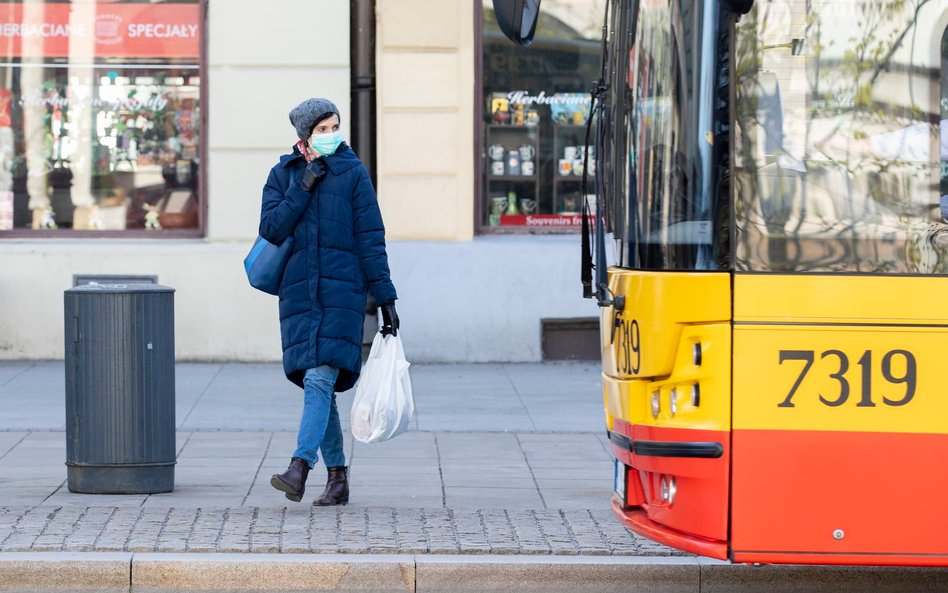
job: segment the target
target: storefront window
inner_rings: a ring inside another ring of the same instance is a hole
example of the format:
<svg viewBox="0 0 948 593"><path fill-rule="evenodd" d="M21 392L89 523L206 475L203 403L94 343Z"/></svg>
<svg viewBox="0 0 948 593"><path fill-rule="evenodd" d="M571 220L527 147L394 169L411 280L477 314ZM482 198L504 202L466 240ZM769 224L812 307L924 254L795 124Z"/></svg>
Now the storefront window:
<svg viewBox="0 0 948 593"><path fill-rule="evenodd" d="M0 236L86 236L118 231L156 236L199 235L203 208L199 182L201 146L200 106L201 2L197 0L175 2L80 0L71 2L0 2Z"/></svg>
<svg viewBox="0 0 948 593"><path fill-rule="evenodd" d="M483 149L480 156L482 197L478 219L483 229L538 229L542 228L579 229L582 204L583 151L592 84L600 77L603 0L544 0L534 42L527 48L515 47L502 34L496 24L490 0L485 0L483 22L483 110L482 127ZM594 194L593 178L590 174L588 193Z"/></svg>

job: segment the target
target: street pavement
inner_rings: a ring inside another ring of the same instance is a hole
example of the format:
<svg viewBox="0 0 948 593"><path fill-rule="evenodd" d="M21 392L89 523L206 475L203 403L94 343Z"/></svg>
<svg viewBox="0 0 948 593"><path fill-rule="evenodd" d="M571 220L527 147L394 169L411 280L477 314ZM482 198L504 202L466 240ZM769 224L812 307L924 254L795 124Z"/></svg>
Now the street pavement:
<svg viewBox="0 0 948 593"><path fill-rule="evenodd" d="M351 469L351 501L346 507L314 508L309 503L321 492L326 473L321 463L311 474L303 503L292 503L269 485L270 475L284 471L292 453L302 404L301 390L286 381L278 364L179 364L176 368L176 417L178 453L173 493L145 495L97 495L69 493L65 479L64 372L62 362L0 363L0 551L264 552L580 554L609 555L674 555L679 553L631 534L615 521L609 509L613 471L605 434L598 366L580 363L550 364L418 365L411 370L416 409L413 430L385 443L366 444L355 441L346 429L346 450ZM337 396L344 427L348 426L351 392Z"/></svg>
<svg viewBox="0 0 948 593"><path fill-rule="evenodd" d="M284 470L292 453L302 404L301 391L286 381L278 364L179 364L176 368L177 461L173 493L147 495L96 495L69 493L65 478L64 371L62 362L0 362L0 592L49 591L141 592L202 591L356 591L430 593L525 591L551 593L657 591L691 593L774 590L810 593L831 588L859 591L944 591L948 570L844 567L742 566L687 555L629 533L611 515L612 464L605 435L598 364L546 364L416 365L411 370L416 406L413 430L389 442L364 445L345 435L353 489L347 507L317 508L309 503L321 492L326 469L313 470L303 503L291 503L269 485L270 475ZM351 393L338 397L344 427L348 425Z"/></svg>

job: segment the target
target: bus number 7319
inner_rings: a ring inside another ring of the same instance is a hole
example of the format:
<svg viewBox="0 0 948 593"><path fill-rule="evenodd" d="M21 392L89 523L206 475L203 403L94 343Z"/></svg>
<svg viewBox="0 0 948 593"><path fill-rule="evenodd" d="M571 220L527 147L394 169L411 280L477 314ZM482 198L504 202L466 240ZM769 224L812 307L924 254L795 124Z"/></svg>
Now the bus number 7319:
<svg viewBox="0 0 948 593"><path fill-rule="evenodd" d="M905 384L905 391L901 399L891 399L883 394L882 401L884 405L896 407L905 405L912 401L916 391L917 369L915 356L907 350L896 349L886 352L882 358L881 367L882 375L888 383L895 385ZM847 374L850 368L849 358L843 351L832 349L820 353L821 360L830 357L835 358L838 363L838 370L827 375L839 384L838 394L832 399L818 393L819 401L825 406L836 407L843 405L848 401L850 393L850 384ZM815 352L811 350L780 350L778 363L782 364L787 361L803 361L804 366L786 397L777 407L791 408L796 407L792 400L814 363ZM860 399L855 407L876 407L872 394L872 350L865 350L857 363L861 368L861 388ZM904 361L904 372L900 374L893 373L893 360L897 358Z"/></svg>

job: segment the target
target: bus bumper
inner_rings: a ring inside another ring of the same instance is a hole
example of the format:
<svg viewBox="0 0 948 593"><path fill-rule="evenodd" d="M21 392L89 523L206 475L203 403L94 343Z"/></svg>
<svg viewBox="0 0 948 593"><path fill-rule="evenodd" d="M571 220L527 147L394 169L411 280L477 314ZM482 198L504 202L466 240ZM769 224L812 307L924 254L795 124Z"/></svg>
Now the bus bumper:
<svg viewBox="0 0 948 593"><path fill-rule="evenodd" d="M617 495L612 500L613 512L622 524L637 534L662 544L691 553L724 560L728 558L727 542L706 539L683 533L650 520L645 511L639 508L625 508Z"/></svg>

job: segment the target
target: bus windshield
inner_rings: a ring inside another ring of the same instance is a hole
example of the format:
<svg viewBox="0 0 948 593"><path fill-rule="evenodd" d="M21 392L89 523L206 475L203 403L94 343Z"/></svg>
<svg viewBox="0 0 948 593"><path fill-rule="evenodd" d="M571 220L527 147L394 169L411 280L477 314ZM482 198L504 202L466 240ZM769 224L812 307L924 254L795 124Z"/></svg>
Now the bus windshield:
<svg viewBox="0 0 948 593"><path fill-rule="evenodd" d="M736 270L771 272L948 273L948 129L948 38L945 33L948 20L944 0L887 1L851 0L768 0L756 2L753 11L736 23L734 46L734 120L735 266Z"/></svg>

